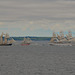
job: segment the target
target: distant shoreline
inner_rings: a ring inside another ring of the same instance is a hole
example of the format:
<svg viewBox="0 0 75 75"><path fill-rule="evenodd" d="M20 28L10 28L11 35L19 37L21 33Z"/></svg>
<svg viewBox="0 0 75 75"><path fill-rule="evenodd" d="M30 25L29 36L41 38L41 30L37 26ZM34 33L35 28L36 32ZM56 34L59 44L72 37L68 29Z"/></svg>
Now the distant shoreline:
<svg viewBox="0 0 75 75"><path fill-rule="evenodd" d="M32 37L26 36L25 38L30 38L31 40L36 41L46 41L47 40L48 41L52 38L50 37ZM9 37L12 38L15 40L19 40L20 41L24 39L24 38L25 37Z"/></svg>

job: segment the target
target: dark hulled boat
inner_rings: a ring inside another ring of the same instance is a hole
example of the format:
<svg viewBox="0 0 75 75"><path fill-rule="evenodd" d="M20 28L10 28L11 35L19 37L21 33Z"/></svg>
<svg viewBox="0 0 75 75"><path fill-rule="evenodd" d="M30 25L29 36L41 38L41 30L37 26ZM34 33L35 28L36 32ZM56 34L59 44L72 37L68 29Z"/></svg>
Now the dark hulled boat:
<svg viewBox="0 0 75 75"><path fill-rule="evenodd" d="M9 35L6 33L5 35L2 31L2 33L0 37L0 46L11 46L12 44L10 40L7 39L9 39ZM3 39L4 36L4 41Z"/></svg>
<svg viewBox="0 0 75 75"><path fill-rule="evenodd" d="M0 46L11 46L13 44L0 44Z"/></svg>

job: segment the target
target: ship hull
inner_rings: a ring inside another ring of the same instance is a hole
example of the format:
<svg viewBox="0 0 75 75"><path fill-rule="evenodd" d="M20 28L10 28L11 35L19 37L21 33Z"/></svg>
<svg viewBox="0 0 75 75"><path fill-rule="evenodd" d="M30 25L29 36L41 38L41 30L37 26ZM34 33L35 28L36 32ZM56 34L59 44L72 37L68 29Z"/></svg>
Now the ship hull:
<svg viewBox="0 0 75 75"><path fill-rule="evenodd" d="M0 46L11 46L13 44L0 44Z"/></svg>
<svg viewBox="0 0 75 75"><path fill-rule="evenodd" d="M72 44L66 43L67 44L59 43L49 43L49 45L58 46L72 46Z"/></svg>

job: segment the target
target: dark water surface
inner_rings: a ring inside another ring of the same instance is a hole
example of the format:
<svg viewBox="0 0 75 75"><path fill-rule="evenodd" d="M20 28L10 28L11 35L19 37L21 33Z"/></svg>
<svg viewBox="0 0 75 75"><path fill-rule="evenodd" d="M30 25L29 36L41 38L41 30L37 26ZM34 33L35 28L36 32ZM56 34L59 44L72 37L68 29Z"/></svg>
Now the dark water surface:
<svg viewBox="0 0 75 75"><path fill-rule="evenodd" d="M52 46L48 45L48 41L40 41L42 42L36 41L38 42L33 42L31 45L27 46L21 46L20 43L22 42L18 42L13 45L14 46L4 47L0 47L0 75L75 75L75 46Z"/></svg>

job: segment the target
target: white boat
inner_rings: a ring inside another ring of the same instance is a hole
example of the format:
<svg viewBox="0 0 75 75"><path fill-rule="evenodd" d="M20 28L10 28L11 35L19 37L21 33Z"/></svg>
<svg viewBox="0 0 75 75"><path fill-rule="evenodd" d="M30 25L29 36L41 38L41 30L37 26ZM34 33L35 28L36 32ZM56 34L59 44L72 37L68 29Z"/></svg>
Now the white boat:
<svg viewBox="0 0 75 75"><path fill-rule="evenodd" d="M68 34L68 36L67 34L65 38L64 35L62 31L61 31L59 36L57 33L57 37L54 31L53 33L53 37L51 39L49 43L49 45L53 45L64 46L71 46L75 44L72 44L72 40L73 41L75 42L75 38L72 37L72 34L70 30Z"/></svg>
<svg viewBox="0 0 75 75"><path fill-rule="evenodd" d="M49 43L49 45L58 46L72 46L72 44L68 43Z"/></svg>
<svg viewBox="0 0 75 75"><path fill-rule="evenodd" d="M30 38L24 38L23 42L21 44L22 46L26 45L30 45L32 41Z"/></svg>

